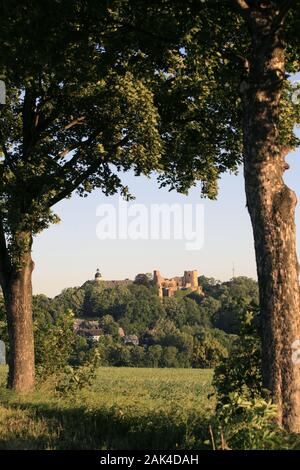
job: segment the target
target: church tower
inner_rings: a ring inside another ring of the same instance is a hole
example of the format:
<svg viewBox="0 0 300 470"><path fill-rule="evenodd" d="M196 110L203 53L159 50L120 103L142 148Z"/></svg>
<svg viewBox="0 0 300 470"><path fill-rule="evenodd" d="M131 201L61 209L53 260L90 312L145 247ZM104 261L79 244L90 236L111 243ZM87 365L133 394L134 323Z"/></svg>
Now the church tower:
<svg viewBox="0 0 300 470"><path fill-rule="evenodd" d="M97 268L97 271L96 271L94 279L95 279L95 282L101 282L102 280L102 276L99 270L99 268Z"/></svg>

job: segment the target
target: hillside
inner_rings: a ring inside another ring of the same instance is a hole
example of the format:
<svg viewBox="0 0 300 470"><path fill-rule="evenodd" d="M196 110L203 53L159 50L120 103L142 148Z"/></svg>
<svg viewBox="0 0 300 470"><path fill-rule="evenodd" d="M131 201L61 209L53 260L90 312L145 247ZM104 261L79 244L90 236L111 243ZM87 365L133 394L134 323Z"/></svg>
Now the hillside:
<svg viewBox="0 0 300 470"><path fill-rule="evenodd" d="M101 365L141 367L180 367L207 368L216 366L222 358L227 356L236 337L240 332L240 322L248 310L257 310L258 296L256 281L241 276L224 283L202 276L200 279L203 295L187 290L179 291L171 298L159 298L156 287L150 285L126 284L109 285L90 281L79 287L65 289L62 293L52 299L42 295L34 296L33 305L35 325L37 364L49 359L43 349L62 350L70 346L69 356L72 364L80 364L97 348ZM2 306L0 329L0 338L6 339L4 310Z"/></svg>

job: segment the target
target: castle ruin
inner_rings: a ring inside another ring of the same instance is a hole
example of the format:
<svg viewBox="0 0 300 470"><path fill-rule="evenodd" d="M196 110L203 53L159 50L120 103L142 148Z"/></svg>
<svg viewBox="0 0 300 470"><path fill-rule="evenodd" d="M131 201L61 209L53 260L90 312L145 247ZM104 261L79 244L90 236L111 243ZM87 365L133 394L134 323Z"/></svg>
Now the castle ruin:
<svg viewBox="0 0 300 470"><path fill-rule="evenodd" d="M109 280L111 281L104 280L98 268L94 277L94 281L96 284L100 284L105 288L113 288L117 286L129 286L133 284L140 284L148 286L150 285L154 285L158 287L158 293L159 297L172 297L177 290L187 290L201 294L203 294L202 288L199 284L198 277L198 270L184 271L183 276L177 276L169 279L162 277L159 270L154 270L153 274L153 278L151 281L151 273L137 274L134 281L128 279L122 280Z"/></svg>
<svg viewBox="0 0 300 470"><path fill-rule="evenodd" d="M153 282L158 288L159 293L159 297L172 297L175 291L182 290L190 290L202 294L202 289L198 281L198 270L184 271L184 275L181 277L174 277L169 279L163 278L158 270L155 270L153 276Z"/></svg>

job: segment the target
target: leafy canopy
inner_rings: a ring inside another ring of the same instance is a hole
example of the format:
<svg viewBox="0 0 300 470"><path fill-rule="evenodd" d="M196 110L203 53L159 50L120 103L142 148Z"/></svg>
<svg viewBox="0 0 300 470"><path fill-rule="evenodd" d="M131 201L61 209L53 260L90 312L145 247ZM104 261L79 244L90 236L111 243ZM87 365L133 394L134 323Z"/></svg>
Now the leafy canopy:
<svg viewBox="0 0 300 470"><path fill-rule="evenodd" d="M185 2L165 0L149 2L133 0L35 1L4 0L1 4L0 19L0 78L6 82L7 104L0 109L0 216L8 239L12 234L23 231L35 234L57 220L51 209L60 200L71 195L75 189L82 197L98 187L107 195L118 191L130 198L128 188L121 183L120 172L132 168L137 175L159 171L160 183L184 192L197 180L202 181L202 195L215 197L219 175L224 171L237 169L242 154L242 113L239 87L251 64L251 41L244 12L238 8L239 1L189 0ZM294 123L299 122L299 106L292 102L289 82L285 79L280 126L283 143L291 148L298 144L293 132ZM288 17L285 35L287 46L287 73L299 71L299 11L296 0ZM264 9L261 1L248 1L252 11ZM286 2L278 0L275 4L279 13Z"/></svg>
<svg viewBox="0 0 300 470"><path fill-rule="evenodd" d="M7 104L1 111L0 126L0 143L2 154L0 166L1 176L0 190L1 198L1 214L8 234L21 230L36 233L55 220L50 208L62 198L70 196L75 188L82 196L98 187L106 194L111 194L120 189L123 194L127 195L127 188L123 186L116 171L133 167L136 173L148 173L154 168L158 168L161 145L158 129L158 114L153 102L153 96L137 64L128 65L128 61L139 53L118 42L114 44L114 24L109 22L109 9L105 8L106 2L47 2L2 2L1 22L0 73L6 84L7 92Z"/></svg>

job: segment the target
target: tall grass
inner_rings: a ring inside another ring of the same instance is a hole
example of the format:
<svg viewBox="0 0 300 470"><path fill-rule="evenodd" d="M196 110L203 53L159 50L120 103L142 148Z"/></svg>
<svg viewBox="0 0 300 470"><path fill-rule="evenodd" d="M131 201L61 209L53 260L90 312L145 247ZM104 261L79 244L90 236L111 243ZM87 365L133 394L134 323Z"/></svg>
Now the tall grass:
<svg viewBox="0 0 300 470"><path fill-rule="evenodd" d="M204 448L203 442L207 439L209 417L214 413L214 402L206 398L211 389L212 371L195 369L151 369L129 368L99 368L96 381L91 389L81 391L71 396L56 396L51 378L34 393L21 397L5 389L6 367L0 367L0 449L175 449Z"/></svg>

